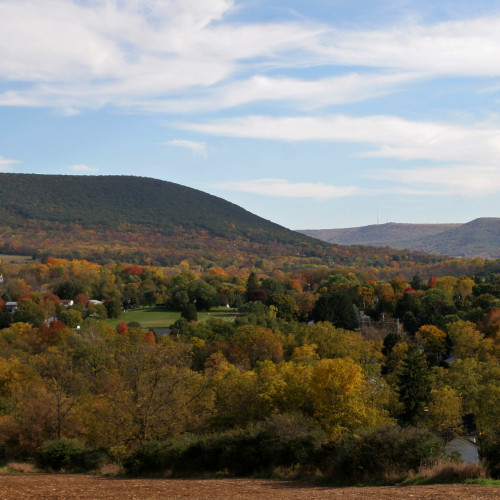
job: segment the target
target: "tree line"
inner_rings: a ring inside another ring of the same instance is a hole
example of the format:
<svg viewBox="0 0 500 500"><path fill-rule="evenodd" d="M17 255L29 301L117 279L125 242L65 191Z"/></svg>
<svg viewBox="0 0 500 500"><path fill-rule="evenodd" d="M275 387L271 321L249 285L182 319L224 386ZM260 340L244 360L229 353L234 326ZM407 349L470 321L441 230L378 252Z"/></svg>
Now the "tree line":
<svg viewBox="0 0 500 500"><path fill-rule="evenodd" d="M0 287L0 449L6 459L32 458L54 440L77 439L90 449L104 450L108 456L138 470L155 442L163 442L166 464L185 463L184 455L203 445L208 451L230 441L241 452L241 435L252 436L278 425L288 446L311 446L317 451L346 450L355 436L395 436L409 427L447 439L467 432L463 417L471 418L484 442L485 451L498 437L500 378L499 350L500 316L500 276L496 274L405 280L399 277L387 282L363 280L361 274L312 268L301 273L264 273L212 268L203 273L185 263L175 269L125 264L103 266L85 261L73 261L51 258L42 263L0 264L4 280ZM184 312L183 317L171 326L172 336L158 338L139 325L130 324L114 329L103 319L118 314L126 307L159 305ZM240 312L232 322L214 318L199 323L186 313L222 305L237 307ZM7 302L19 302L16 312L4 311ZM73 306L66 308L60 300L73 299ZM88 304L89 298L101 300L102 304ZM304 452L313 462L319 455Z"/></svg>

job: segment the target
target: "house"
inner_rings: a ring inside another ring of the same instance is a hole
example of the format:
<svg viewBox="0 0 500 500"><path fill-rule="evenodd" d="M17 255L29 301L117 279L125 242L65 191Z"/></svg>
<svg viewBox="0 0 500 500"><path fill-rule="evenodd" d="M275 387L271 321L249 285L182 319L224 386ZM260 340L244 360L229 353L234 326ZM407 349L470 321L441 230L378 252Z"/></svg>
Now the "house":
<svg viewBox="0 0 500 500"><path fill-rule="evenodd" d="M472 438L457 436L445 445L445 452L448 457L454 452L458 452L461 457L462 461L467 464L470 463L479 464L479 452L478 454L479 447L473 442Z"/></svg>
<svg viewBox="0 0 500 500"><path fill-rule="evenodd" d="M3 274L0 274L0 283L3 283L4 279Z"/></svg>
<svg viewBox="0 0 500 500"><path fill-rule="evenodd" d="M74 305L74 301L73 300L63 299L60 301L62 305L66 308L68 308Z"/></svg>
<svg viewBox="0 0 500 500"><path fill-rule="evenodd" d="M173 334L171 328L165 327L158 327L153 329L155 335L157 339L164 336L172 336Z"/></svg>
<svg viewBox="0 0 500 500"><path fill-rule="evenodd" d="M14 313L17 310L18 306L18 302L17 302L10 301L5 303L5 311L8 312Z"/></svg>

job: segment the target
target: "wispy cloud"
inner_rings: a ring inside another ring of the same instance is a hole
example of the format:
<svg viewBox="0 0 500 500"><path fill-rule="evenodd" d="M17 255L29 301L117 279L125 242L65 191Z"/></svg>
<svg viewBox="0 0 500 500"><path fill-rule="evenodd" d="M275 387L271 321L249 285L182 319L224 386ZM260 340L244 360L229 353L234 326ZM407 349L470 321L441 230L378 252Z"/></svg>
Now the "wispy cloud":
<svg viewBox="0 0 500 500"><path fill-rule="evenodd" d="M387 180L411 186L415 189L419 186L429 186L433 188L435 194L444 195L458 195L465 198L474 198L500 193L500 167L496 166L466 165L454 165L452 166L438 166L407 169L388 169L375 173L373 177ZM425 190L424 195L433 193Z"/></svg>
<svg viewBox="0 0 500 500"><path fill-rule="evenodd" d="M144 101L137 101L133 103L134 107L155 113L164 113L181 112L188 113L226 109L261 101L270 101L309 111L324 107L361 101L385 95L396 91L405 85L420 80L423 76L418 73L350 73L345 75L314 80L305 80L296 78L274 77L269 77L265 75L257 75L245 80L236 80L220 86L211 87L200 92L198 96L187 98Z"/></svg>
<svg viewBox="0 0 500 500"><path fill-rule="evenodd" d="M20 161L6 158L2 156L0 156L0 172L11 172L12 170L11 165L22 163Z"/></svg>
<svg viewBox="0 0 500 500"><path fill-rule="evenodd" d="M205 159L207 158L207 154L206 145L204 142L199 142L188 140L177 139L168 141L158 144L164 145L185 148L189 149L201 157Z"/></svg>
<svg viewBox="0 0 500 500"><path fill-rule="evenodd" d="M70 167L69 168L74 171L78 172L89 173L94 173L98 172L99 168L90 167L84 164L77 164Z"/></svg>
<svg viewBox="0 0 500 500"><path fill-rule="evenodd" d="M333 28L321 20L307 19L276 22L235 22L228 16L239 9L235 0L180 0L139 2L135 0L95 0L88 2L65 0L1 0L0 5L0 76L6 89L0 96L0 106L51 106L65 110L96 109L109 104L124 109L163 113L229 107L260 100L290 101L308 109L373 97L397 90L400 85L413 79L447 76L500 76L500 15L467 20L442 22L429 25L411 21L377 30ZM289 68L299 72L322 65L327 76L317 79L278 75Z"/></svg>
<svg viewBox="0 0 500 500"><path fill-rule="evenodd" d="M231 181L213 184L215 188L223 190L236 191L256 194L276 197L329 199L350 196L363 193L366 190L353 186L338 186L321 183L316 183L300 182L294 183L284 179L263 178L243 181Z"/></svg>
<svg viewBox="0 0 500 500"><path fill-rule="evenodd" d="M474 124L467 126L428 121L411 121L392 116L380 115L355 118L344 115L332 115L324 117L285 117L251 116L201 123L185 123L178 125L188 130L229 137L269 139L288 141L322 141L362 143L367 145L367 151L361 156L370 157L383 157L404 160L422 159L438 161L496 165L500 156L500 128L495 124Z"/></svg>

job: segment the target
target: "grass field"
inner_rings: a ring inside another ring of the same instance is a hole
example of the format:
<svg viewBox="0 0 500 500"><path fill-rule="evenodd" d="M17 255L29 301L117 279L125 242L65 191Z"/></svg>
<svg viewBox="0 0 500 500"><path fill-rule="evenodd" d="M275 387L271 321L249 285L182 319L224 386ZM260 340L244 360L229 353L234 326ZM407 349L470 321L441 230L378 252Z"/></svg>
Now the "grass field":
<svg viewBox="0 0 500 500"><path fill-rule="evenodd" d="M174 311L168 311L163 308L156 307L136 310L130 310L122 314L117 319L108 319L108 323L114 326L123 321L130 322L138 322L144 328L168 327L181 317L180 312ZM210 317L217 317L229 321L233 319L237 313L236 309L229 309L222 307L213 309L208 312L198 312L198 321L204 321Z"/></svg>
<svg viewBox="0 0 500 500"><path fill-rule="evenodd" d="M12 263L10 262L19 263L24 263L33 260L31 256L20 255L0 254L0 262L7 262Z"/></svg>

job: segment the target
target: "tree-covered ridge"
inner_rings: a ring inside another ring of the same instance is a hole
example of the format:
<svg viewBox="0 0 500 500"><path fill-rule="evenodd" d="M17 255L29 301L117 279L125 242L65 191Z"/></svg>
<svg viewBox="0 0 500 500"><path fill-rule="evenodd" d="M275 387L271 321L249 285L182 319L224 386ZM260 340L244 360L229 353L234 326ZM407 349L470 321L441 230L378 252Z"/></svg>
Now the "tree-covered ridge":
<svg viewBox="0 0 500 500"><path fill-rule="evenodd" d="M86 228L118 228L124 231L134 230L134 226L152 227L161 232L172 232L178 230L206 230L213 236L232 237L240 235L258 239L261 233L271 233L274 239L284 242L304 242L307 238L253 214L234 204L200 191L173 183L150 178L126 176L93 176L14 174L2 173L0 177L0 207L3 223L15 228L35 224L44 229L63 224L76 224Z"/></svg>
<svg viewBox="0 0 500 500"><path fill-rule="evenodd" d="M147 178L120 176L76 176L17 174L0 174L0 253L32 255L37 258L55 257L85 259L101 262L112 260L141 264L174 265L184 260L205 265L247 267L267 259L278 266L335 265L394 269L444 261L444 257L423 255L415 252L399 251L386 248L348 247L328 244L287 229L257 216L229 202L196 190L171 183Z"/></svg>

